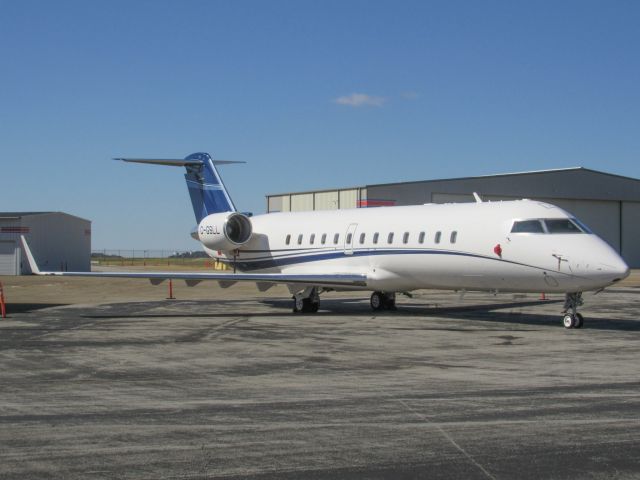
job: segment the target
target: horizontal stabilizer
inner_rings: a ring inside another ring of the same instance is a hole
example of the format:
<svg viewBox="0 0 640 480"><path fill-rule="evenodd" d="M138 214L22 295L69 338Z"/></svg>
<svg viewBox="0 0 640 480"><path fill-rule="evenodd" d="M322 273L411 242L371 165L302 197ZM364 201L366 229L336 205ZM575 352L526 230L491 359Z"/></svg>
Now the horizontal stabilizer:
<svg viewBox="0 0 640 480"><path fill-rule="evenodd" d="M225 212L235 212L236 208L229 195L216 168L217 165L237 164L246 163L242 161L214 160L208 153L201 152L191 154L183 159L161 158L142 158L118 157L113 160L135 163L179 167L185 167L185 178L195 217L198 224L208 215Z"/></svg>
<svg viewBox="0 0 640 480"><path fill-rule="evenodd" d="M154 159L132 158L114 158L114 160L133 163L152 164L168 166L175 166L177 167L193 165L202 165L205 161L198 159ZM242 161L217 160L212 160L214 165L239 164L247 163Z"/></svg>

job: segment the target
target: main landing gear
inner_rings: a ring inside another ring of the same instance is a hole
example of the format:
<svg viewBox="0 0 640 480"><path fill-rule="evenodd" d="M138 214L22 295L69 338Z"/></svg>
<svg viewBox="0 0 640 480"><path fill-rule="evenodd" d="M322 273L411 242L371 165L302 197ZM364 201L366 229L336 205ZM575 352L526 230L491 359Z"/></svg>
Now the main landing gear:
<svg viewBox="0 0 640 480"><path fill-rule="evenodd" d="M371 307L374 311L387 310L396 310L396 304L395 306L396 297L394 292L388 293L377 291L372 293L370 300Z"/></svg>
<svg viewBox="0 0 640 480"><path fill-rule="evenodd" d="M565 299L564 310L564 314L562 322L565 328L581 328L584 322L584 318L581 314L577 312L578 307L583 304L582 296L582 292L578 292L574 293L567 293Z"/></svg>
<svg viewBox="0 0 640 480"><path fill-rule="evenodd" d="M320 303L318 288L314 287L308 287L303 291L298 293L293 296L293 313L313 313L318 312Z"/></svg>

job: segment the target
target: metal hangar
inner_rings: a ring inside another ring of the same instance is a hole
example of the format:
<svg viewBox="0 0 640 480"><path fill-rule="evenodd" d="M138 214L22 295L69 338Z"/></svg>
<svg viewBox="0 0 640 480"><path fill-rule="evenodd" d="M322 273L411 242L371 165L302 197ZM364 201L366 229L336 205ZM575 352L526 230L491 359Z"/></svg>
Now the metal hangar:
<svg viewBox="0 0 640 480"><path fill-rule="evenodd" d="M91 221L62 212L0 212L0 275L18 275L30 273L29 266L21 247L20 236L24 235L28 242L37 263L43 270L58 271L90 271L91 237Z"/></svg>
<svg viewBox="0 0 640 480"><path fill-rule="evenodd" d="M636 268L640 267L640 180L581 167L459 178L369 185L363 187L267 195L267 212L286 211L316 210L432 203L474 202L473 192L477 192L486 201L495 201L527 198L539 200L556 205L576 215L616 249L630 266Z"/></svg>

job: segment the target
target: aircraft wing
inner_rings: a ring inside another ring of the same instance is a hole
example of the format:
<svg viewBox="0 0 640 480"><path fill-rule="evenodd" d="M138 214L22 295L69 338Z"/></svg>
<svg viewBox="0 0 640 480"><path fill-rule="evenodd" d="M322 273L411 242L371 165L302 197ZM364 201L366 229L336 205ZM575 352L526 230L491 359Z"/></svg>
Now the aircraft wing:
<svg viewBox="0 0 640 480"><path fill-rule="evenodd" d="M190 287L202 281L209 280L218 281L222 287L227 287L239 281L254 282L261 284L290 284L335 287L366 287L366 275L356 274L282 274L278 273L264 274L192 272L133 272L129 271L115 272L63 272L41 271L38 266L27 243L25 237L21 236L22 244L28 260L32 273L36 275L64 276L112 278L141 278L148 279L154 284L158 284L167 279L178 279L185 280Z"/></svg>

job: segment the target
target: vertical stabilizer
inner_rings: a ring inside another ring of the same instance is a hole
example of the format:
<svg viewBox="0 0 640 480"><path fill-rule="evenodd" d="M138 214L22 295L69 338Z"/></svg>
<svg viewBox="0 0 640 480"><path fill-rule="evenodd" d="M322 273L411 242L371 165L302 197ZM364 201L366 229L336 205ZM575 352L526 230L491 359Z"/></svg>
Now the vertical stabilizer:
<svg viewBox="0 0 640 480"><path fill-rule="evenodd" d="M210 214L215 213L237 211L218 173L213 160L209 154L205 153L194 153L184 159L188 162L193 162L185 165L186 170L185 177L194 212L198 223L205 217Z"/></svg>

